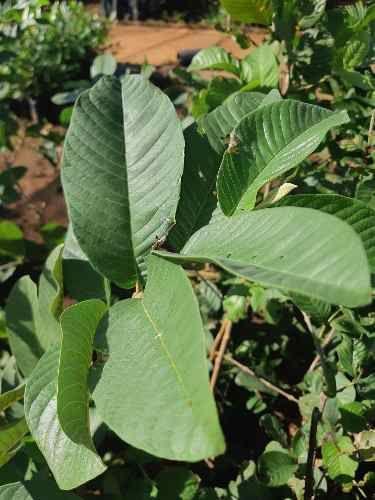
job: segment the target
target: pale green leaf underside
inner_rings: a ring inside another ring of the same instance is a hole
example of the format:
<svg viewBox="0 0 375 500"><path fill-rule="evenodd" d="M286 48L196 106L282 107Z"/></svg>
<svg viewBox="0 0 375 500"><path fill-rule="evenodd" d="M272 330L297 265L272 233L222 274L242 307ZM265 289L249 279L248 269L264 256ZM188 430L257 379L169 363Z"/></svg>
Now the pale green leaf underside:
<svg viewBox="0 0 375 500"><path fill-rule="evenodd" d="M75 500L79 500L79 497L72 493L61 492L52 481L44 479L13 483L0 486L0 500Z"/></svg>
<svg viewBox="0 0 375 500"><path fill-rule="evenodd" d="M157 237L163 236L170 221L174 219L178 201L183 168L184 144L181 126L173 106L168 97L141 76L134 75L125 77L120 81L113 77L103 77L89 90L83 93L77 101L65 142L62 177L65 194L75 235L83 251L96 269L109 279L124 287L131 287L145 269L144 258L149 252Z"/></svg>
<svg viewBox="0 0 375 500"><path fill-rule="evenodd" d="M95 452L89 428L89 409L88 374L92 362L93 340L98 325L106 309L105 303L95 299L76 304L65 310L61 317L62 340L58 372L57 397L57 409L60 423L63 430L72 441L83 445Z"/></svg>
<svg viewBox="0 0 375 500"><path fill-rule="evenodd" d="M239 64L224 48L220 47L213 46L202 50L197 53L194 57L188 69L189 71L206 70L218 70L227 71L238 75L240 71Z"/></svg>
<svg viewBox="0 0 375 500"><path fill-rule="evenodd" d="M305 295L331 303L354 307L370 303L371 294L369 268L365 251L358 235L349 225L335 217L312 209L292 207L282 207L254 211L238 215L231 218L217 215L210 224L194 234L182 250L180 255L158 252L158 254L177 262L191 261L200 262L212 262L232 273L262 284Z"/></svg>
<svg viewBox="0 0 375 500"><path fill-rule="evenodd" d="M25 415L30 430L36 442L48 464L54 476L59 487L64 490L73 489L96 477L104 471L105 467L96 452L83 445L73 442L64 432L60 424L57 413L57 381L60 347L56 345L43 355L27 382L25 394Z"/></svg>
<svg viewBox="0 0 375 500"><path fill-rule="evenodd" d="M286 197L278 202L278 206L292 206L316 209L335 216L351 225L361 238L364 248L366 252L371 272L375 274L375 211L361 201L343 196L339 195L324 194L322 195L295 195Z"/></svg>
<svg viewBox="0 0 375 500"><path fill-rule="evenodd" d="M349 121L346 111L332 112L320 107L291 100L284 100L263 106L244 118L233 132L236 138L237 147L233 150L227 150L224 155L218 176L217 185L218 196L220 205L225 215L231 215L238 210L250 209L254 207L258 190L267 182L277 177L294 167L314 151L330 128Z"/></svg>
<svg viewBox="0 0 375 500"><path fill-rule="evenodd" d="M125 441L156 456L174 460L196 461L223 453L225 447L212 393L209 387L204 335L198 306L189 281L182 268L157 257L153 256L148 259L149 278L143 299L131 299L119 302L111 309L97 340L108 349L109 356L93 394L97 409L104 422Z"/></svg>

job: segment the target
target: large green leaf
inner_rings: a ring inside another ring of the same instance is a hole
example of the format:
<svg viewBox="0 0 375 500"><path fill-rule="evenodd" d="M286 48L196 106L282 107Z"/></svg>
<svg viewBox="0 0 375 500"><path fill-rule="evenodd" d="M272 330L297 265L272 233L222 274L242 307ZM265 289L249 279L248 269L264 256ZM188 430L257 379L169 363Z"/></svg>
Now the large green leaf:
<svg viewBox="0 0 375 500"><path fill-rule="evenodd" d="M99 344L107 349L109 356L93 394L98 411L104 422L124 440L134 446L157 456L174 460L196 461L223 453L225 447L209 382L205 348L205 338L197 302L188 279L182 268L152 255L148 263L149 276L144 298L121 301L111 308L98 338Z"/></svg>
<svg viewBox="0 0 375 500"><path fill-rule="evenodd" d="M271 0L220 0L223 6L234 20L249 23L254 23L267 25L271 23L273 13Z"/></svg>
<svg viewBox="0 0 375 500"><path fill-rule="evenodd" d="M364 247L366 251L371 272L375 274L375 211L369 207L363 202L358 200L339 195L327 194L322 195L295 195L284 198L278 202L278 206L288 206L305 207L319 210L337 217L351 225L361 238Z"/></svg>
<svg viewBox="0 0 375 500"><path fill-rule="evenodd" d="M42 479L37 479L29 481L13 483L0 486L0 500L75 500L79 500L79 497L72 493L63 492L59 490L54 482L44 478Z"/></svg>
<svg viewBox="0 0 375 500"><path fill-rule="evenodd" d="M60 329L58 320L63 308L63 287L62 258L63 246L59 244L51 253L47 259L40 277L38 293L40 316L39 332L42 338L41 344L44 350L48 350L48 348L60 339Z"/></svg>
<svg viewBox="0 0 375 500"><path fill-rule="evenodd" d="M9 341L12 352L16 358L18 367L25 376L29 376L42 354L60 340L60 330L58 318L62 310L63 289L62 282L62 266L61 262L62 246L59 246L51 253L46 262L39 281L39 294L35 283L27 276L22 277L14 286L8 298L6 308L6 316Z"/></svg>
<svg viewBox="0 0 375 500"><path fill-rule="evenodd" d="M264 44L257 48L241 61L241 77L247 84L244 88L244 90L249 91L257 87L268 88L272 88L278 86L279 74L277 61L271 46Z"/></svg>
<svg viewBox="0 0 375 500"><path fill-rule="evenodd" d="M62 339L58 373L57 396L57 411L61 427L68 437L76 443L80 443L95 452L89 428L89 396L87 380L90 366L92 361L93 341L97 326L106 310L104 303L99 300L89 300L72 306L63 312L61 320Z"/></svg>
<svg viewBox="0 0 375 500"><path fill-rule="evenodd" d="M188 69L189 71L204 70L220 70L229 72L239 76L240 70L238 62L222 47L213 46L200 51L194 56Z"/></svg>
<svg viewBox="0 0 375 500"><path fill-rule="evenodd" d="M175 250L179 251L193 233L208 223L217 204L217 199L215 194L217 173L220 165L221 158L213 149L210 145L206 136L198 132L197 124L193 123L184 132L185 142L186 146L185 151L185 165L182 179L181 194L176 216L176 224L172 229L168 237L168 241Z"/></svg>
<svg viewBox="0 0 375 500"><path fill-rule="evenodd" d="M174 218L178 201L183 168L184 144L181 126L172 104L167 96L139 75L125 76L121 81L113 77L103 77L89 90L81 94L76 104L65 142L62 177L65 194L74 231L80 245L94 267L109 279L124 287L132 287L144 269L144 259L157 239L166 235Z"/></svg>
<svg viewBox="0 0 375 500"><path fill-rule="evenodd" d="M100 458L93 449L89 448L84 444L74 442L64 432L59 421L57 410L57 382L60 351L60 345L53 347L42 356L28 380L25 393L25 415L30 430L37 444L44 456L54 476L59 487L64 490L75 488L94 478L103 472L105 468Z"/></svg>
<svg viewBox="0 0 375 500"><path fill-rule="evenodd" d="M86 256L80 247L73 232L71 224L69 225L64 245L63 258L63 265L64 287L69 296L78 301L82 301L96 298L103 299L107 299L110 292L110 285L107 279L105 278L94 269ZM76 278L80 275L80 279Z"/></svg>
<svg viewBox="0 0 375 500"><path fill-rule="evenodd" d="M348 121L348 114L344 111L332 112L320 107L291 100L284 100L259 107L256 111L246 116L234 130L235 146L227 148L218 175L217 188L220 206L226 215L231 215L237 210L246 210L254 207L258 190L266 183L294 167L314 151L330 129Z"/></svg>
<svg viewBox="0 0 375 500"><path fill-rule="evenodd" d="M195 233L182 250L180 255L161 252L156 253L177 262L212 262L232 273L262 284L305 295L331 303L353 307L369 303L371 299L370 277L367 258L360 238L350 226L336 217L312 209L292 207L279 207L268 209L258 210L228 218L216 213L211 223Z"/></svg>
<svg viewBox="0 0 375 500"><path fill-rule="evenodd" d="M207 135L208 140L212 147L219 155L223 154L226 148L226 138L245 116L255 110L262 102L265 98L264 94L254 92L252 93L238 93L229 98L220 106L199 120L199 126L203 133Z"/></svg>
<svg viewBox="0 0 375 500"><path fill-rule="evenodd" d="M168 241L174 250L180 250L192 234L208 223L217 204L216 189L216 179L222 155L226 147L225 139L244 116L261 105L281 99L280 94L275 90L266 95L258 93L243 93L235 95L228 99L219 107L201 119L199 129L195 123L188 127L184 132L185 142L185 160L184 173L182 179L181 197L179 203L176 216L176 224L169 234Z"/></svg>
<svg viewBox="0 0 375 500"><path fill-rule="evenodd" d="M6 314L9 344L12 352L16 358L17 364L21 371L25 376L29 375L43 353L43 349L41 345L41 340L38 335L39 315L39 308L36 284L27 276L23 276L13 287L7 301Z"/></svg>

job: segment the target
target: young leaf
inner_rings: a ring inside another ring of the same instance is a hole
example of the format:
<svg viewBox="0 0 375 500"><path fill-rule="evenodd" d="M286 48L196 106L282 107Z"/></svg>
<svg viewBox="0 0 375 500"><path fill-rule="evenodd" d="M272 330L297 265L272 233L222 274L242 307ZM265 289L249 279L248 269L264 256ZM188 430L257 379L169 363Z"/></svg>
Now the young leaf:
<svg viewBox="0 0 375 500"><path fill-rule="evenodd" d="M249 23L253 23L266 25L271 24L273 12L271 0L221 0L222 5L234 20Z"/></svg>
<svg viewBox="0 0 375 500"><path fill-rule="evenodd" d="M180 183L183 169L184 143L181 126L173 106L168 97L141 76L131 74L120 81L113 77L103 77L89 90L81 94L75 106L69 130L65 141L62 180L74 232L82 249L96 269L109 279L124 287L132 287L144 269L144 259L157 239L166 236L175 215L180 189Z"/></svg>
<svg viewBox="0 0 375 500"><path fill-rule="evenodd" d="M54 500L79 500L81 498L72 493L61 492L53 481L44 478L42 479L34 479L30 481L20 482L2 485L0 487L0 500L39 500L43 499Z"/></svg>
<svg viewBox="0 0 375 500"><path fill-rule="evenodd" d="M285 485L288 481L298 469L298 465L294 458L289 455L286 451L278 451L265 451L260 457L258 463L258 472L260 481L268 486L275 487Z"/></svg>
<svg viewBox="0 0 375 500"><path fill-rule="evenodd" d="M224 48L213 46L200 51L194 56L190 65L187 71L208 70L218 70L230 72L238 76L240 72L239 64Z"/></svg>
<svg viewBox="0 0 375 500"><path fill-rule="evenodd" d="M315 150L326 134L332 128L350 120L346 111L332 112L320 107L291 100L284 100L261 107L244 118L233 132L236 144L234 148L228 148L224 155L218 176L217 189L220 206L225 215L231 215L239 210L247 210L254 207L258 190L267 182L279 176L294 167Z"/></svg>
<svg viewBox="0 0 375 500"><path fill-rule="evenodd" d="M367 254L370 270L375 274L375 210L367 206L364 202L343 196L334 194L324 194L320 195L295 195L286 197L278 202L278 206L291 206L311 208L316 209L335 216L346 222L353 227L360 237Z"/></svg>
<svg viewBox="0 0 375 500"><path fill-rule="evenodd" d="M24 394L25 387L24 385L20 385L20 386L16 388L1 394L0 395L0 413L7 409L9 407L14 403L18 401L23 398Z"/></svg>
<svg viewBox="0 0 375 500"><path fill-rule="evenodd" d="M98 338L108 351L109 356L93 394L97 409L104 422L120 437L131 445L160 457L176 460L196 461L223 453L225 446L219 423L212 393L209 387L204 334L197 302L188 279L182 268L152 255L148 262L148 280L144 298L121 301L111 308Z"/></svg>
<svg viewBox="0 0 375 500"><path fill-rule="evenodd" d="M21 230L15 223L8 221L0 221L0 257L4 257L11 258L16 260L24 256L25 251L24 244L23 234Z"/></svg>
<svg viewBox="0 0 375 500"><path fill-rule="evenodd" d="M355 449L349 437L343 436L334 441L329 441L323 444L322 448L323 464L327 471L330 478L341 483L345 483L350 482L355 477L355 473L358 467L358 463L349 456L354 453Z"/></svg>
<svg viewBox="0 0 375 500"><path fill-rule="evenodd" d="M292 207L278 207L241 214L229 219L219 214L213 217L212 222L194 234L178 255L165 252L155 252L176 262L211 262L234 274L265 285L310 296L331 303L354 307L367 304L371 299L370 277L366 255L360 238L349 225L335 217L312 209Z"/></svg>
<svg viewBox="0 0 375 500"><path fill-rule="evenodd" d="M61 428L72 441L82 444L95 453L89 427L89 395L87 381L89 369L92 361L93 341L98 324L106 310L104 303L99 300L89 300L72 306L65 310L61 317L62 340L58 371L57 394L57 410Z"/></svg>
<svg viewBox="0 0 375 500"><path fill-rule="evenodd" d="M57 410L57 382L60 351L60 346L56 345L46 352L39 361L28 380L26 385L25 398L25 415L30 430L37 444L44 456L54 476L59 487L64 490L75 488L96 477L106 470L101 460L94 450L88 448L83 444L72 441L64 432L59 421Z"/></svg>
<svg viewBox="0 0 375 500"><path fill-rule="evenodd" d="M12 450L28 432L28 427L24 418L8 423L0 427L0 466L7 462L9 458L11 458L13 454L9 454Z"/></svg>
<svg viewBox="0 0 375 500"><path fill-rule="evenodd" d="M277 61L272 49L269 45L264 44L257 48L241 61L241 78L248 84L241 90L246 91L250 91L255 88L259 87L266 88L272 88L277 86L279 77Z"/></svg>

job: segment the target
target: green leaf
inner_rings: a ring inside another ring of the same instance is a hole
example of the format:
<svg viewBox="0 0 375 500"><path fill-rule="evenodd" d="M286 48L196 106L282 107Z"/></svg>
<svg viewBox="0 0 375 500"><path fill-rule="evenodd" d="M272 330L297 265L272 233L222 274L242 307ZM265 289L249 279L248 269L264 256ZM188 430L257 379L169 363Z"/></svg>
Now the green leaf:
<svg viewBox="0 0 375 500"><path fill-rule="evenodd" d="M306 5L306 7L303 11L303 17L299 20L299 25L301 29L307 29L312 27L318 22L325 12L327 0L313 0L313 1L302 3L302 6Z"/></svg>
<svg viewBox="0 0 375 500"><path fill-rule="evenodd" d="M213 46L199 51L193 58L188 70L188 71L207 70L217 70L226 71L239 76L240 70L238 62L222 47Z"/></svg>
<svg viewBox="0 0 375 500"><path fill-rule="evenodd" d="M14 259L18 259L24 256L25 251L24 244L23 234L20 228L15 224L11 222L7 221L0 221L0 257L5 257Z"/></svg>
<svg viewBox="0 0 375 500"><path fill-rule="evenodd" d="M278 86L279 75L277 62L271 46L264 44L257 48L241 61L241 79L248 83L243 89L243 91L250 91L255 88L259 87L264 88L272 88Z"/></svg>
<svg viewBox="0 0 375 500"><path fill-rule="evenodd" d="M375 211L369 207L363 202L358 200L335 194L324 194L322 195L297 195L289 196L281 200L276 204L279 206L291 206L311 208L336 216L353 227L360 237L366 252L371 272L375 273Z"/></svg>
<svg viewBox="0 0 375 500"><path fill-rule="evenodd" d="M167 467L156 477L156 481L158 489L158 494L157 499L162 500L195 500L199 487L199 478L189 470L184 467Z"/></svg>
<svg viewBox="0 0 375 500"><path fill-rule="evenodd" d="M6 315L10 347L17 360L17 365L25 376L29 376L42 354L54 344L60 341L60 329L58 318L62 310L63 291L62 280L62 266L61 262L62 246L58 246L48 257L39 281L39 295L35 283L27 276L22 277L13 287L7 301L6 310Z"/></svg>
<svg viewBox="0 0 375 500"><path fill-rule="evenodd" d="M75 488L96 477L106 470L97 453L83 444L72 441L64 432L59 421L57 411L57 383L60 349L58 345L53 347L42 356L28 380L26 385L25 398L25 415L30 431L48 464L54 476L59 487L64 490Z"/></svg>
<svg viewBox="0 0 375 500"><path fill-rule="evenodd" d="M346 111L332 112L320 107L307 104L292 100L284 100L261 107L243 119L233 132L236 144L235 148L228 148L224 155L218 176L217 185L218 196L220 205L225 215L231 215L237 211L250 209L254 207L258 190L267 182L279 176L297 165L315 150L326 134L332 128L350 120Z"/></svg>
<svg viewBox="0 0 375 500"><path fill-rule="evenodd" d="M82 249L96 269L109 279L124 287L132 287L145 269L144 259L157 239L165 237L174 219L178 201L183 168L184 142L180 123L173 106L168 97L141 76L131 74L120 81L113 77L103 77L89 90L81 94L75 106L70 127L65 140L62 180L74 232Z"/></svg>
<svg viewBox="0 0 375 500"><path fill-rule="evenodd" d="M18 401L23 398L24 394L25 387L24 385L20 385L20 386L16 388L1 394L0 395L0 413L7 409L9 407L14 403Z"/></svg>
<svg viewBox="0 0 375 500"><path fill-rule="evenodd" d="M80 247L73 232L71 225L69 225L66 237L63 254L63 265L64 287L69 296L78 301L82 301L96 298L103 299L108 299L109 285L108 281L93 268L88 259ZM76 278L80 275L80 279Z"/></svg>
<svg viewBox="0 0 375 500"><path fill-rule="evenodd" d="M93 394L97 409L104 422L122 439L132 445L156 456L175 460L196 461L223 453L225 446L218 419L212 392L209 387L204 333L197 302L188 279L181 268L152 255L148 262L149 277L143 299L131 299L119 302L110 309L108 318L103 323L103 330L99 326L98 348L107 349L109 356Z"/></svg>
<svg viewBox="0 0 375 500"><path fill-rule="evenodd" d="M366 255L359 237L349 225L335 217L312 209L292 207L277 207L241 214L229 219L220 214L214 215L212 222L194 234L178 255L165 252L155 252L160 255L176 262L211 262L236 275L268 286L303 294L334 304L346 305L353 307L369 303L371 299L370 277Z"/></svg>
<svg viewBox="0 0 375 500"><path fill-rule="evenodd" d="M215 192L216 186L216 178L220 163L220 157L211 147L206 136L200 134L195 123L193 123L184 131L185 145L185 165L182 180L181 195L177 210L176 219L176 225L173 227L168 236L168 241L176 251L180 250L193 233L208 223L217 204Z"/></svg>
<svg viewBox="0 0 375 500"><path fill-rule="evenodd" d="M199 128L207 137L209 142L214 150L221 156L224 152L226 148L225 141L227 137L246 115L255 110L262 102L266 96L260 93L253 92L251 93L238 93L229 98L219 107L199 120Z"/></svg>
<svg viewBox="0 0 375 500"><path fill-rule="evenodd" d="M260 457L258 461L258 473L260 481L268 486L275 487L285 485L288 481L298 469L298 465L293 457L290 456L287 452L281 451L265 451Z"/></svg>
<svg viewBox="0 0 375 500"><path fill-rule="evenodd" d="M365 416L365 409L364 405L354 400L353 402L343 405L339 409L341 416L341 421L345 432L358 433L366 429L367 422Z"/></svg>
<svg viewBox="0 0 375 500"><path fill-rule="evenodd" d="M39 330L42 338L41 343L44 350L48 350L49 347L60 340L60 334L59 317L62 311L64 294L63 289L62 259L63 245L60 245L53 250L47 259L40 277L39 284L38 293L40 316L40 321Z"/></svg>
<svg viewBox="0 0 375 500"><path fill-rule="evenodd" d="M12 456L12 449L17 446L17 445L28 432L28 427L24 418L8 423L4 425L0 426L0 466L7 462Z"/></svg>
<svg viewBox="0 0 375 500"><path fill-rule="evenodd" d="M57 394L57 411L61 427L68 437L74 442L82 444L95 453L95 449L91 437L89 425L89 395L87 381L90 366L92 361L93 341L98 324L106 310L105 304L99 300L89 300L72 306L65 310L61 317L62 340L58 371Z"/></svg>
<svg viewBox="0 0 375 500"><path fill-rule="evenodd" d="M29 276L23 276L13 287L8 298L6 308L6 316L9 342L11 350L16 358L18 367L25 376L29 376L39 359L43 353L42 340L39 336L38 324L40 324L38 299L36 286Z"/></svg>
<svg viewBox="0 0 375 500"><path fill-rule="evenodd" d="M272 0L221 0L221 3L226 10L234 20L249 23L253 23L267 25L271 24L273 12L272 7Z"/></svg>
<svg viewBox="0 0 375 500"><path fill-rule="evenodd" d="M346 483L351 481L355 477L355 473L358 467L358 463L351 458L350 456L355 450L350 438L346 436L342 436L335 441L329 441L323 444L322 448L323 464L326 469L330 478L341 483Z"/></svg>
<svg viewBox="0 0 375 500"><path fill-rule="evenodd" d="M81 498L72 493L61 492L57 487L53 481L44 478L42 479L37 479L29 481L13 483L0 486L0 500L42 500L46 499L51 500L78 500Z"/></svg>

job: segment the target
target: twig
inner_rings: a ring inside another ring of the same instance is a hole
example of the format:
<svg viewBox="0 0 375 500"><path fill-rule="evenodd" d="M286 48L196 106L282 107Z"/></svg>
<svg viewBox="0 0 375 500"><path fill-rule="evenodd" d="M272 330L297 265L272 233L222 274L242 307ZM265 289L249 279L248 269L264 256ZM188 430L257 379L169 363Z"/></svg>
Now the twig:
<svg viewBox="0 0 375 500"><path fill-rule="evenodd" d="M368 142L370 147L372 146L372 142L375 122L375 110L372 111L370 122L368 134Z"/></svg>
<svg viewBox="0 0 375 500"><path fill-rule="evenodd" d="M220 328L215 338L210 351L209 358L212 362L216 356L216 352L221 342L225 329L225 319L221 324Z"/></svg>
<svg viewBox="0 0 375 500"><path fill-rule="evenodd" d="M216 384L225 352L227 346L229 342L232 328L232 321L227 319L223 319L223 329L224 329L220 345L219 350L216 357L210 383L212 391Z"/></svg>
<svg viewBox="0 0 375 500"><path fill-rule="evenodd" d="M323 350L329 343L330 343L335 334L335 330L333 327L324 339L321 346ZM319 354L317 354L311 364L307 371L307 373L309 373L313 371L320 362L320 358Z"/></svg>
<svg viewBox="0 0 375 500"><path fill-rule="evenodd" d="M224 359L238 368L243 372L255 378L259 381L265 386L272 390L274 392L297 404L298 404L298 399L293 396L282 389L276 386L267 380L262 377L258 377L253 370L242 364L233 358L229 355L224 355Z"/></svg>
<svg viewBox="0 0 375 500"><path fill-rule="evenodd" d="M318 425L321 415L319 410L316 406L312 412L309 442L308 459L307 459L305 479L305 485L304 500L312 500L314 493L314 467L316 455L316 449L317 441L316 437Z"/></svg>

